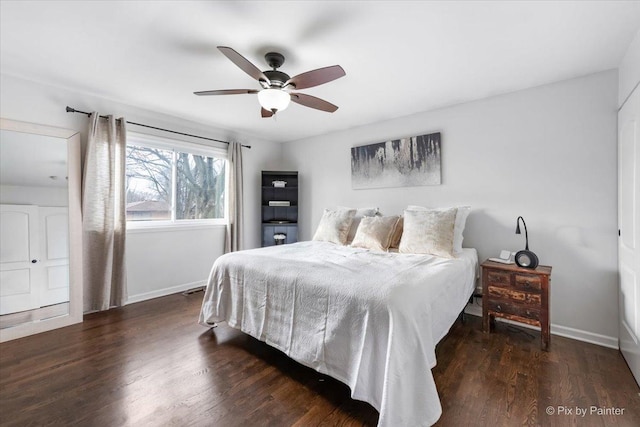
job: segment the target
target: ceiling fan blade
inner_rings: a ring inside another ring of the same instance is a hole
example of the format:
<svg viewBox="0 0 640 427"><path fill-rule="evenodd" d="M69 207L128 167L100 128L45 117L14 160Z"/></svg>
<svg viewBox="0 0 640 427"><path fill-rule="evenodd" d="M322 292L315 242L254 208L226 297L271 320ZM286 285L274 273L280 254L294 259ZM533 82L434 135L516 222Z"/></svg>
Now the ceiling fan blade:
<svg viewBox="0 0 640 427"><path fill-rule="evenodd" d="M264 73L249 61L233 49L229 47L222 46L218 46L218 49L229 59L237 66L250 76L259 81L263 81L270 85L270 80L266 77Z"/></svg>
<svg viewBox="0 0 640 427"><path fill-rule="evenodd" d="M340 65L335 65L314 70L297 75L289 79L284 86L290 85L294 85L296 89L304 89L320 85L347 75Z"/></svg>
<svg viewBox="0 0 640 427"><path fill-rule="evenodd" d="M291 101L299 104L304 106L332 113L336 111L338 108L337 106L326 101L322 99L308 95L300 93L291 93Z"/></svg>
<svg viewBox="0 0 640 427"><path fill-rule="evenodd" d="M261 108L261 117L264 118L268 118L273 116L273 112L270 111L265 109L266 108Z"/></svg>
<svg viewBox="0 0 640 427"><path fill-rule="evenodd" d="M228 90L214 90L194 92L195 95L203 96L204 95L226 95L245 94L249 94L258 93L258 90L248 89L232 89Z"/></svg>

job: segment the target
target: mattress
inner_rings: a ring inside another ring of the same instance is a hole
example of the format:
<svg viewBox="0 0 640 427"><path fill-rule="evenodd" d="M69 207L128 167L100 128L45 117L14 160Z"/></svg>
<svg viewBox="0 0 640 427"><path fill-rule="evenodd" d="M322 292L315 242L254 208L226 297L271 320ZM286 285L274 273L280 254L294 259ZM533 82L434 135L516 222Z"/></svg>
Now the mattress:
<svg viewBox="0 0 640 427"><path fill-rule="evenodd" d="M349 386L354 399L366 401L380 411L379 426L412 426L431 425L437 421L442 411L431 369L436 365L435 346L446 334L464 308L475 287L478 264L477 251L466 248L455 260L426 255L387 253L347 247L324 242L300 242L292 244L229 253L218 258L212 267L198 322L206 327L217 322L224 322L280 350L298 362L341 381Z"/></svg>

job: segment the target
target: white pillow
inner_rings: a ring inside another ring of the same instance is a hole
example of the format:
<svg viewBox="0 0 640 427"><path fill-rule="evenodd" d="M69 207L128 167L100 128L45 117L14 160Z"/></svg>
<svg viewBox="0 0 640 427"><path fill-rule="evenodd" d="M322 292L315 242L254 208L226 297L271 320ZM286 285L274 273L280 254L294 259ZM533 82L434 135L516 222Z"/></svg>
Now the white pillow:
<svg viewBox="0 0 640 427"><path fill-rule="evenodd" d="M454 227L456 219L457 207L444 210L404 210L404 228L399 247L399 253L408 253L429 254L449 258L455 257L453 249L454 231Z"/></svg>
<svg viewBox="0 0 640 427"><path fill-rule="evenodd" d="M351 246L354 247L364 248L381 251L387 251L390 245L392 236L397 226L399 220L399 216L374 216L372 217L363 217L361 220Z"/></svg>
<svg viewBox="0 0 640 427"><path fill-rule="evenodd" d="M379 214L379 209L376 207L372 207L370 208L357 208L356 212L350 227L347 239L347 244L350 244L353 240L357 231L357 229L361 219L364 217L371 217L375 216ZM342 207L337 207L340 209L349 210L354 208Z"/></svg>
<svg viewBox="0 0 640 427"><path fill-rule="evenodd" d="M457 211L454 229L454 240L453 245L454 249L454 253L458 254L462 253L463 233L466 223L467 218L471 210L471 206L458 206ZM407 210L421 211L428 210L432 209L424 207L418 206L413 206L411 205L407 207ZM445 210L451 208L439 208L438 210Z"/></svg>
<svg viewBox="0 0 640 427"><path fill-rule="evenodd" d="M356 212L356 209L341 209L333 210L325 209L322 217L313 238L314 241L324 241L344 245L347 240L348 232Z"/></svg>

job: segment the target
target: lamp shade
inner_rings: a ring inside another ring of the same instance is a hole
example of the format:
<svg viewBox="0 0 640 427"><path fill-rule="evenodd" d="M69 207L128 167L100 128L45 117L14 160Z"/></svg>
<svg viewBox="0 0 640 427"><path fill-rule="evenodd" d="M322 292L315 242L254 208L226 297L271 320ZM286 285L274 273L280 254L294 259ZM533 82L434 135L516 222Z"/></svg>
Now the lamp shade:
<svg viewBox="0 0 640 427"><path fill-rule="evenodd" d="M274 89L270 88L261 90L258 94L258 98L259 102L263 108L269 111L274 111L274 110L279 112L285 110L288 106L290 102L291 98L289 93L284 91L280 89Z"/></svg>

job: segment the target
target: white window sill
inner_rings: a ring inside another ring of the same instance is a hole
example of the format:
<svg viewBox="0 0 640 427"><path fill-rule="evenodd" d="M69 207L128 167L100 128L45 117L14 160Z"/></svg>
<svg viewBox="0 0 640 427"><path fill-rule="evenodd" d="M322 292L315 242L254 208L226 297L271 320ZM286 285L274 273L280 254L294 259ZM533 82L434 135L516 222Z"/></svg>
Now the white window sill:
<svg viewBox="0 0 640 427"><path fill-rule="evenodd" d="M226 224L222 223L202 222L194 222L185 224L175 223L169 224L165 223L161 224L145 223L144 224L138 223L127 222L126 234L162 232L181 231L186 231L204 229L226 228Z"/></svg>

